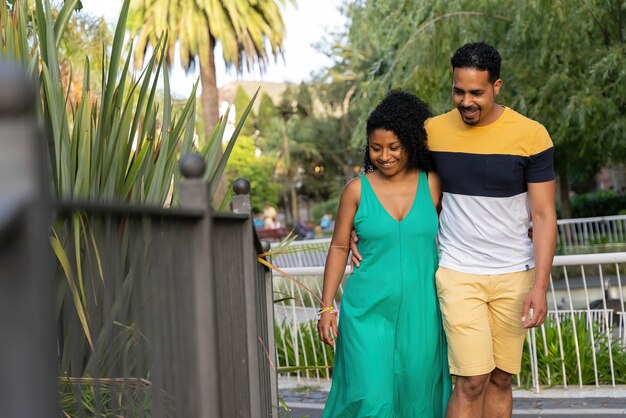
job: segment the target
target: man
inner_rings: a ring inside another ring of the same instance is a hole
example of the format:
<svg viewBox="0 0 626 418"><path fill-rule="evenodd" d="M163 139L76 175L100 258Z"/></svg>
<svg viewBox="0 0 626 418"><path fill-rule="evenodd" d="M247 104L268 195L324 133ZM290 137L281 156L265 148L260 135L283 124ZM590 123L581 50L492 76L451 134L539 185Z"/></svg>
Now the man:
<svg viewBox="0 0 626 418"><path fill-rule="evenodd" d="M527 329L543 324L547 311L546 293L556 240L555 190L552 141L542 125L495 102L503 83L500 77L500 55L496 49L484 43L470 43L459 48L452 57L454 110L429 120L426 125L428 140L441 180L443 195L439 234L440 258L436 279L444 327L448 340L450 373L457 376L455 387L448 404L447 417L512 417L512 375L520 371L523 345ZM527 236L531 213L533 224L533 241ZM352 249L358 266L359 256L353 235Z"/></svg>

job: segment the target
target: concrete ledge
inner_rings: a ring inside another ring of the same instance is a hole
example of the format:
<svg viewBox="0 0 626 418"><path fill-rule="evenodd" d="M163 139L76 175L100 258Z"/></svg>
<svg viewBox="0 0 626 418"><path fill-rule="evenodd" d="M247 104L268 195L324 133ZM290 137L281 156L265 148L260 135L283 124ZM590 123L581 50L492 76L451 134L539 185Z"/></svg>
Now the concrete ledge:
<svg viewBox="0 0 626 418"><path fill-rule="evenodd" d="M572 398L576 399L581 398L617 398L626 399L626 385L618 385L614 387L606 385L602 385L598 387L594 386L583 386L582 388L578 386L572 386L565 388L558 386L543 388L538 392L532 389L513 389L513 398L526 399L557 398Z"/></svg>
<svg viewBox="0 0 626 418"><path fill-rule="evenodd" d="M517 399L539 399L546 398L559 399L602 398L617 398L626 399L626 385L618 385L614 387L607 385L602 385L598 387L594 386L570 386L566 388L559 386L545 387L538 392L533 389L523 389L513 388L513 397ZM331 382L325 379L303 378L291 378L279 377L278 382L279 390L285 391L306 392L330 392Z"/></svg>

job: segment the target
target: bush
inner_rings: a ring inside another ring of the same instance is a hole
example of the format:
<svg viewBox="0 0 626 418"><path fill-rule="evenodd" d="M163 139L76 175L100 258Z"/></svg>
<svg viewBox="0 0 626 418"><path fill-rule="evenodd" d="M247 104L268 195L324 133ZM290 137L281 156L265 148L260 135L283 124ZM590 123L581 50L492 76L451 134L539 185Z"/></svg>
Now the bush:
<svg viewBox="0 0 626 418"><path fill-rule="evenodd" d="M611 191L606 191L602 190L579 195L572 199L572 215L576 218L603 216L617 215L626 208L626 195L622 195Z"/></svg>
<svg viewBox="0 0 626 418"><path fill-rule="evenodd" d="M312 211L313 219L318 225L323 215L329 213L336 217L337 210L338 208L340 195L338 195L326 201L320 203L315 206Z"/></svg>

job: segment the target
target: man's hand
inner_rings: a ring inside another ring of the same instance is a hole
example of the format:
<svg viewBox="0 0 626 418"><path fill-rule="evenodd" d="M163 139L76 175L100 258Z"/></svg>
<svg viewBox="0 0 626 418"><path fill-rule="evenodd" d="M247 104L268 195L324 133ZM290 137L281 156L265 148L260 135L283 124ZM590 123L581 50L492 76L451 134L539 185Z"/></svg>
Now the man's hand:
<svg viewBox="0 0 626 418"><path fill-rule="evenodd" d="M334 347L335 339L338 335L338 331L337 320L336 315L332 312L327 311L322 313L318 322L317 327L320 340L329 345Z"/></svg>
<svg viewBox="0 0 626 418"><path fill-rule="evenodd" d="M547 313L547 304L546 291L533 286L523 301L522 318L522 328L526 329L540 326L545 320ZM532 308L532 315L531 311Z"/></svg>
<svg viewBox="0 0 626 418"><path fill-rule="evenodd" d="M357 247L358 237L355 230L352 230L350 236L351 237L350 242L350 248L352 255L351 259L352 261L351 270L353 271L355 266L358 267L360 266L360 262L362 259L362 257L359 252Z"/></svg>

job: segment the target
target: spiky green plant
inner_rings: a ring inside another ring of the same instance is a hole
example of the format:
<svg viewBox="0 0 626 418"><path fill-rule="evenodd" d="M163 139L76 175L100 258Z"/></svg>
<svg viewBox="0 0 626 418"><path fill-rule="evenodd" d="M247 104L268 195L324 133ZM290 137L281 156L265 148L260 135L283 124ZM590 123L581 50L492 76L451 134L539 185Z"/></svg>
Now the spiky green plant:
<svg viewBox="0 0 626 418"><path fill-rule="evenodd" d="M89 60L84 61L84 79L81 97L73 104L62 86L57 48L79 0L67 0L57 12L53 10L48 0L36 0L34 14L30 16L27 2L17 0L9 10L5 1L0 2L0 57L20 63L33 79L37 96L35 111L44 129L48 143L49 171L54 195L61 201L104 201L158 206L177 206L180 175L176 166L179 156L194 150L195 98L197 83L185 105L178 112L173 108L167 71L162 71L167 48L167 35L161 35L152 56L138 77L130 68L132 45L124 45L125 28L129 7L129 0L123 2L111 49L102 59L107 63L102 73L101 92L91 92ZM58 282L57 304L62 398L70 410L77 404L87 415L92 409L99 415L118 410L121 401L115 384L104 384L101 379L147 379L151 346L132 313L131 305L137 272L150 263L150 224L89 218L85 213L75 212L67 218L58 218L52 228L50 241L58 262ZM251 109L253 98L223 152L221 148L227 114L218 124L207 142L198 150L208 163L205 176L212 198L245 118ZM157 100L157 84L162 78L163 102ZM79 387L72 379L82 378ZM224 208L225 201L216 203Z"/></svg>

